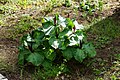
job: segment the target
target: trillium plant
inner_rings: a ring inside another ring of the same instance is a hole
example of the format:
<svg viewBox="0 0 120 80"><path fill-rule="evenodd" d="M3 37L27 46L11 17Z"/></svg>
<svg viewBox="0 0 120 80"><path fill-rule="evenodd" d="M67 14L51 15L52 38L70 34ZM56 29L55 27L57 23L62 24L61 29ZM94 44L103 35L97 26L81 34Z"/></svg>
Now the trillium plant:
<svg viewBox="0 0 120 80"><path fill-rule="evenodd" d="M95 48L94 47L91 43L87 41L85 30L83 25L79 24L78 23L76 20L68 18L61 17L60 15L55 15L55 17L45 17L42 21L42 27L38 28L39 29L34 30L28 34L24 35L21 39L21 44L19 47L19 54L18 58L19 60L19 64L23 65L27 63L31 63L35 66L40 66L47 67L52 65L56 63L56 61L65 60L69 61L71 59L75 59L76 61L83 62L84 59L86 58L90 58L95 56L96 54Z"/></svg>

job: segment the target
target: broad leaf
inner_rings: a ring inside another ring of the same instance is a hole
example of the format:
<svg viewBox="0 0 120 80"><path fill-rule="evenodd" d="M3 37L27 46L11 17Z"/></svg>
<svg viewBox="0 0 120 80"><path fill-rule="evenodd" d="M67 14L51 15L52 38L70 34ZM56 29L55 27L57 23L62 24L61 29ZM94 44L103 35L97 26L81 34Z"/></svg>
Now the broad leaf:
<svg viewBox="0 0 120 80"><path fill-rule="evenodd" d="M44 58L44 56L37 53L32 53L28 56L27 61L30 62L36 66L38 66L43 62Z"/></svg>
<svg viewBox="0 0 120 80"><path fill-rule="evenodd" d="M83 48L88 57L93 57L97 54L96 53L94 46L90 43L86 43L88 44L83 44Z"/></svg>
<svg viewBox="0 0 120 80"><path fill-rule="evenodd" d="M40 45L40 43L39 43L35 42L37 43L32 43L32 48L33 50L37 49Z"/></svg>
<svg viewBox="0 0 120 80"><path fill-rule="evenodd" d="M75 59L80 62L84 61L82 60L85 59L86 56L85 55L83 50L79 49L77 49L75 54L74 55Z"/></svg>
<svg viewBox="0 0 120 80"><path fill-rule="evenodd" d="M69 29L65 28L62 32L59 33L59 38L64 38L64 36L68 33Z"/></svg>
<svg viewBox="0 0 120 80"><path fill-rule="evenodd" d="M49 27L53 25L54 24L50 21L49 21L42 23L43 28L47 29Z"/></svg>
<svg viewBox="0 0 120 80"><path fill-rule="evenodd" d="M66 49L68 45L67 45L65 40L63 39L64 40L60 39L58 40L59 44L59 47L58 45L59 49L65 50Z"/></svg>
<svg viewBox="0 0 120 80"><path fill-rule="evenodd" d="M21 44L23 44L24 46L24 41L28 40L27 39L27 35L25 35L21 38L20 39Z"/></svg>
<svg viewBox="0 0 120 80"><path fill-rule="evenodd" d="M43 39L44 35L45 36L44 32L38 30L34 30L33 32L32 30L32 35L33 39L38 39L39 40Z"/></svg>
<svg viewBox="0 0 120 80"><path fill-rule="evenodd" d="M18 64L23 65L24 63L24 58L25 60L24 56L24 53L19 53L18 58Z"/></svg>
<svg viewBox="0 0 120 80"><path fill-rule="evenodd" d="M49 44L49 41L48 40L44 40L43 43L43 44L46 50L47 49L51 47Z"/></svg>
<svg viewBox="0 0 120 80"><path fill-rule="evenodd" d="M32 49L37 49L39 45L40 46L42 44L44 36L45 36L44 32L38 30L34 30L32 33L32 36L35 42L33 43L32 44Z"/></svg>
<svg viewBox="0 0 120 80"><path fill-rule="evenodd" d="M72 30L72 29L74 26L74 25L73 21L69 18L66 19L67 26L68 28Z"/></svg>
<svg viewBox="0 0 120 80"><path fill-rule="evenodd" d="M49 39L49 43L53 48L57 49L59 47L59 43L55 36L54 36Z"/></svg>
<svg viewBox="0 0 120 80"><path fill-rule="evenodd" d="M61 15L57 15L54 17L45 17L42 22L42 27L41 27L38 29L32 31L32 33L30 33L24 36L23 37L21 40L22 45L20 46L23 46L19 48L19 53L20 53L18 57L19 59L19 64L24 64L25 60L28 62L31 62L33 65L38 66L42 64L42 66L47 68L48 67L52 65L52 61L53 61L57 58L61 56L62 56L68 60L69 60L74 57L77 61L82 62L85 57L92 57L96 55L95 49L94 48L92 44L88 43L87 44L86 33L84 35L84 27L77 22L76 20L71 20L70 18L66 18L59 16ZM57 53L63 53L61 54L57 55L59 54ZM58 52L55 52L56 51Z"/></svg>
<svg viewBox="0 0 120 80"><path fill-rule="evenodd" d="M53 67L52 66L52 62L48 60L44 60L44 63L43 61L42 66L46 69Z"/></svg>
<svg viewBox="0 0 120 80"><path fill-rule="evenodd" d="M24 63L25 58L30 54L30 51L21 46L20 45L19 49L18 62L18 64L23 65Z"/></svg>
<svg viewBox="0 0 120 80"><path fill-rule="evenodd" d="M55 59L56 55L53 49L48 49L50 50L45 49L47 50L44 52L45 57L50 60L53 61Z"/></svg>
<svg viewBox="0 0 120 80"><path fill-rule="evenodd" d="M55 32L55 30L54 32L55 26L50 26L46 28L43 28L43 33L44 31L45 35L49 35Z"/></svg>
<svg viewBox="0 0 120 80"><path fill-rule="evenodd" d="M59 34L59 38L60 38L64 39L67 35L68 38L71 34L72 35L73 32L71 32L73 31L67 28L66 28L61 32Z"/></svg>
<svg viewBox="0 0 120 80"><path fill-rule="evenodd" d="M64 57L69 60L72 58L74 53L75 53L76 49L71 47L68 47L68 48L63 51L62 50L63 56Z"/></svg>

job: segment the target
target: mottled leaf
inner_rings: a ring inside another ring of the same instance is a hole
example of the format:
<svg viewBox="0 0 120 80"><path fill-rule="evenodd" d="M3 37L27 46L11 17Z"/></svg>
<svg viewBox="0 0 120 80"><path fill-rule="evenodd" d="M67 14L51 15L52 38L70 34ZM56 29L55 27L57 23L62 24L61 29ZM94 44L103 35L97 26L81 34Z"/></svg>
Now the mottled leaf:
<svg viewBox="0 0 120 80"><path fill-rule="evenodd" d="M88 57L93 57L97 54L96 53L94 46L90 43L86 43L88 44L83 44L83 48Z"/></svg>
<svg viewBox="0 0 120 80"><path fill-rule="evenodd" d="M30 62L36 66L38 66L43 62L44 58L44 56L38 53L32 53L28 56L27 61Z"/></svg>
<svg viewBox="0 0 120 80"><path fill-rule="evenodd" d="M86 56L85 55L83 50L79 49L77 49L75 54L74 55L75 59L80 62L84 61L82 60L85 59Z"/></svg>
<svg viewBox="0 0 120 80"><path fill-rule="evenodd" d="M75 53L76 49L71 47L68 47L68 48L63 51L62 50L63 56L64 57L69 60L72 58L74 53Z"/></svg>

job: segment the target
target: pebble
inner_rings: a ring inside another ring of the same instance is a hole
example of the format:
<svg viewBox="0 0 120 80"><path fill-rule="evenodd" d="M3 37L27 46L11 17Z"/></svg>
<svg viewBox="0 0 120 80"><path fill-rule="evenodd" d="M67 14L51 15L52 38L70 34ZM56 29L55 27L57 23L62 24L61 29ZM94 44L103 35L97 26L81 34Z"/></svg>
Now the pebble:
<svg viewBox="0 0 120 80"><path fill-rule="evenodd" d="M0 80L9 80L6 78L1 74L0 75Z"/></svg>

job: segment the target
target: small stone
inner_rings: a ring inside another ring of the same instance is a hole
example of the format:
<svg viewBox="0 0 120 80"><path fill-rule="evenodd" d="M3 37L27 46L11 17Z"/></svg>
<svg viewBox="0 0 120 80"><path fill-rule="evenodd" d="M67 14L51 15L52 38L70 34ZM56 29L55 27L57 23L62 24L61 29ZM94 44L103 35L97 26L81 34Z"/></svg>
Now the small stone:
<svg viewBox="0 0 120 80"><path fill-rule="evenodd" d="M9 80L6 78L1 74L0 75L0 80Z"/></svg>
<svg viewBox="0 0 120 80"><path fill-rule="evenodd" d="M2 27L3 26L0 26L0 30Z"/></svg>
<svg viewBox="0 0 120 80"><path fill-rule="evenodd" d="M64 80L65 79L64 76L61 76L61 79Z"/></svg>

